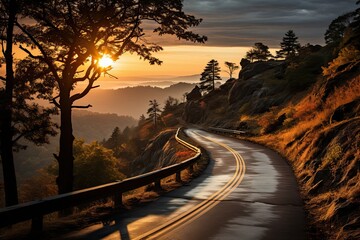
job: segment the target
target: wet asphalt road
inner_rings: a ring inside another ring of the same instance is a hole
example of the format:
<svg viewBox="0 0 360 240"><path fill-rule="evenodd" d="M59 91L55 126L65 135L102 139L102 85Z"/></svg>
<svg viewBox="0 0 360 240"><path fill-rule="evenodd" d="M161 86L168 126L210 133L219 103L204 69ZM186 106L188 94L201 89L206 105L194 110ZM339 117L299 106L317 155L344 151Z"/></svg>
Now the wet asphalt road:
<svg viewBox="0 0 360 240"><path fill-rule="evenodd" d="M297 185L291 169L285 161L276 153L259 145L222 136L196 129L189 129L185 132L206 149L210 154L212 159L208 167L202 175L191 182L189 186L182 187L145 206L120 215L109 225L98 224L87 228L79 232L66 235L60 239L169 239L173 240L232 239L305 239L305 220L303 207L298 191Z"/></svg>

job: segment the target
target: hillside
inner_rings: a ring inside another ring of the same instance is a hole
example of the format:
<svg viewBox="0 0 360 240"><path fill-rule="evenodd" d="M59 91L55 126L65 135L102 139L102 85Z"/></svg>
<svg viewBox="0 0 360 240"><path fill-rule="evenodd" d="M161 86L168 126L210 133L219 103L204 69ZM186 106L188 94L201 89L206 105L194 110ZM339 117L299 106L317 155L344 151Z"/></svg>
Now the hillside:
<svg viewBox="0 0 360 240"><path fill-rule="evenodd" d="M160 103L160 107L163 107L163 104L169 96L173 97L182 101L184 93L191 91L195 84L185 83L178 83L165 88L146 86L128 87L114 90L106 89L94 89L83 99L76 103L82 106L82 104L86 105L91 104L93 107L89 109L94 112L107 113L115 113L119 115L128 115L138 119L141 114L146 114L149 104L149 100L156 99Z"/></svg>
<svg viewBox="0 0 360 240"><path fill-rule="evenodd" d="M75 111L73 113L73 122L74 136L79 139L83 139L88 142L95 141L100 141L110 136L115 127L122 129L128 126L130 127L136 125L137 121L131 117L127 116L119 116L115 114L105 114L95 113L88 111ZM37 170L52 163L54 160L53 153L56 153L58 148L58 135L50 140L50 144L40 146L36 146L30 143L27 144L28 148L15 153L15 161L18 178L21 180L29 177L35 174ZM58 116L54 116L54 121L58 121Z"/></svg>
<svg viewBox="0 0 360 240"><path fill-rule="evenodd" d="M243 66L238 79L229 80L218 89L204 96L199 100L186 102L183 117L188 123L198 124L207 127L219 127L247 131L246 139L264 144L276 150L288 159L293 168L298 181L308 215L309 238L322 239L360 239L360 227L359 223L360 215L360 154L359 150L360 136L360 59L355 58L352 62L341 62L331 75L324 76L322 66L327 66L329 70L336 62L336 56L332 63L328 65L332 58L332 48L308 45L295 59L283 61L273 61L249 63Z"/></svg>

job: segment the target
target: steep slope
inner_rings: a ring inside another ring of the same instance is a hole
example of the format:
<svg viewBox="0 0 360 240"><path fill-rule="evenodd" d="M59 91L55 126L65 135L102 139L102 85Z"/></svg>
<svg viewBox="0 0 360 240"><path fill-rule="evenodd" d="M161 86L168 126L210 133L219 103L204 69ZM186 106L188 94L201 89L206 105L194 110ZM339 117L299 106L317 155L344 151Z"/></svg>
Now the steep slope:
<svg viewBox="0 0 360 240"><path fill-rule="evenodd" d="M305 54L289 62L262 62L252 63L242 69L239 79L228 81L218 89L196 101L190 101L185 105L184 117L186 121L203 125L243 130L247 132L247 139L261 143L275 149L288 158L292 166L300 187L308 214L309 232L311 238L322 239L360 239L360 150L360 61L347 66L346 72L339 66L339 72L332 77L323 77L321 66L325 66L329 60L329 49L311 46Z"/></svg>

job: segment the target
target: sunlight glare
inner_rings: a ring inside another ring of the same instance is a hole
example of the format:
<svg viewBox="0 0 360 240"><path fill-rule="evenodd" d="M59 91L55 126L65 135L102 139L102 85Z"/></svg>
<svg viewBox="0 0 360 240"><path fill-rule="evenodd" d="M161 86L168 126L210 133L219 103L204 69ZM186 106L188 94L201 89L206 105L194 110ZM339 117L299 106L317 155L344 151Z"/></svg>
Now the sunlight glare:
<svg viewBox="0 0 360 240"><path fill-rule="evenodd" d="M100 58L102 59L99 59L98 65L102 68L107 68L114 64L114 62L109 55L104 55Z"/></svg>

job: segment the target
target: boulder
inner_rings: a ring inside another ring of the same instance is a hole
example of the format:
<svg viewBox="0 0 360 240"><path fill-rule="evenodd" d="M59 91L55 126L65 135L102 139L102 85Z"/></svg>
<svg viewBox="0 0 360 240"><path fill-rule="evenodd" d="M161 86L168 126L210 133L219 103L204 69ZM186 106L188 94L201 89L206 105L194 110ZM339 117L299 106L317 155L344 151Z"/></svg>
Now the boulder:
<svg viewBox="0 0 360 240"><path fill-rule="evenodd" d="M348 119L354 118L355 117L360 116L360 98L357 99L351 102L341 106L336 109L331 117L331 122L337 122L342 121Z"/></svg>
<svg viewBox="0 0 360 240"><path fill-rule="evenodd" d="M245 62L245 67L243 67L239 74L239 79L246 80L251 78L259 74L260 74L269 69L271 69L280 65L283 64L283 61L260 61L256 62L247 64Z"/></svg>
<svg viewBox="0 0 360 240"><path fill-rule="evenodd" d="M241 65L242 69L249 65L251 63L250 60L243 58L242 58L240 62L240 67Z"/></svg>
<svg viewBox="0 0 360 240"><path fill-rule="evenodd" d="M193 101L198 100L202 97L201 90L197 85L196 85L192 91L186 95L187 102L188 101Z"/></svg>
<svg viewBox="0 0 360 240"><path fill-rule="evenodd" d="M258 91L263 87L262 82L259 81L255 79L251 79L247 81L241 80L236 81L232 88L231 88L229 92L228 99L229 103L232 104L242 99L246 98L251 97L254 92Z"/></svg>

